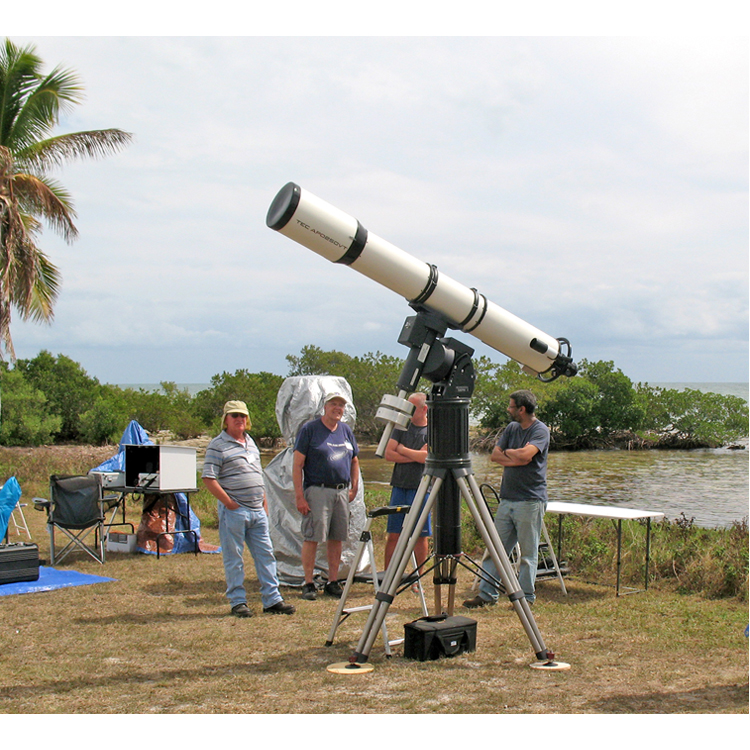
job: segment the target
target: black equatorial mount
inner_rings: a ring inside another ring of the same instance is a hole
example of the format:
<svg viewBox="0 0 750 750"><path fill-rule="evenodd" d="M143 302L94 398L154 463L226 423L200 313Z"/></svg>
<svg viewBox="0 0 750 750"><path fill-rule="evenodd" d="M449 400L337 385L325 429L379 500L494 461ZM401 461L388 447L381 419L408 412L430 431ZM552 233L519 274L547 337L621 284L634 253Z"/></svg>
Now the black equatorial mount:
<svg viewBox="0 0 750 750"><path fill-rule="evenodd" d="M443 338L450 324L445 317L428 309L411 304L418 314L406 319L398 342L411 347L398 381L399 397L385 396L376 416L388 422L377 453L382 456L394 426L407 428L413 406L405 397L416 389L422 376L433 382L428 398L428 454L423 475L410 511L405 516L403 529L355 651L349 658L350 665L361 665L365 663L390 606L396 595L415 545L433 508L434 543L433 564L420 574L434 571L435 597L435 614L443 613L441 586L448 584L447 615L453 612L457 565L466 565L468 559L461 550L461 499L465 501L499 574L502 585L528 636L538 662L531 665L538 669L560 669L568 666L554 661L554 654L546 647L473 474L469 448L469 412L475 381L471 348L452 338Z"/></svg>

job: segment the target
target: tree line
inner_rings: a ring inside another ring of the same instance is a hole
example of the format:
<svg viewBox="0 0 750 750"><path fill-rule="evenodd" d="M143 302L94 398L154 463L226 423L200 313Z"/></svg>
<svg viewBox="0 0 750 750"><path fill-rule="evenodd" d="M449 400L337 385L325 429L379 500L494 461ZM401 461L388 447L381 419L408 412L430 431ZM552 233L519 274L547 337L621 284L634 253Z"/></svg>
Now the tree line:
<svg viewBox="0 0 750 750"><path fill-rule="evenodd" d="M70 358L43 351L32 359L18 359L13 367L0 361L0 446L33 446L57 443L116 444L130 420L135 419L150 433L169 431L182 440L219 432L223 404L229 399L245 400L252 418L252 434L260 444L272 445L281 435L275 412L277 392L286 377L266 372L252 373L244 369L214 375L208 387L194 395L172 382L162 382L158 392L102 384ZM748 436L748 403L742 398L688 389L681 391L634 383L609 361L581 362L578 376L544 383L526 374L513 360L500 364L483 355L475 359L476 382L470 416L475 427L475 446L490 445L509 420L506 409L510 393L524 387L534 392L538 400L537 416L551 428L552 448L573 450L602 448L624 445L633 448L687 448L724 446ZM383 426L374 416L384 393L394 393L403 360L378 352L355 356L305 345L299 355L287 355L288 376L333 375L346 378L351 387L357 412L356 435L363 442L377 441Z"/></svg>

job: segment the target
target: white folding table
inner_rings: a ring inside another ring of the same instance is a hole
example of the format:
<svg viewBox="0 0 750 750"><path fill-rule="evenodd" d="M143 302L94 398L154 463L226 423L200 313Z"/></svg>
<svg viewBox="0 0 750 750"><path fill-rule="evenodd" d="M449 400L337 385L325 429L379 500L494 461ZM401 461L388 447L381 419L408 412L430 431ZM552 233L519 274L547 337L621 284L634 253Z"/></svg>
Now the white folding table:
<svg viewBox="0 0 750 750"><path fill-rule="evenodd" d="M648 589L648 572L650 557L650 536L652 519L660 519L664 517L664 513L623 507L594 505L549 501L545 512L559 514L558 535L558 559L561 559L562 535L562 516L567 515L575 515L587 517L611 519L616 522L617 533L616 596L620 595L621 550L622 536L622 520L646 520L646 527L645 589ZM635 593L637 589L632 589L624 593Z"/></svg>

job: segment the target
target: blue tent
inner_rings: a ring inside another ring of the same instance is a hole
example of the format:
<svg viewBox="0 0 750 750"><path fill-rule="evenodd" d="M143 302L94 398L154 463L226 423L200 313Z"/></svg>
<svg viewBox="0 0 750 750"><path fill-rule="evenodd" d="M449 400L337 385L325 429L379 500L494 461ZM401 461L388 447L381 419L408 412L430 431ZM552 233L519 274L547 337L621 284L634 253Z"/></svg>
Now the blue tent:
<svg viewBox="0 0 750 750"><path fill-rule="evenodd" d="M92 472L124 472L125 468L125 445L154 445L153 441L149 438L147 433L137 421L132 420L125 429L119 444L118 453L95 468L90 470Z"/></svg>
<svg viewBox="0 0 750 750"><path fill-rule="evenodd" d="M119 443L118 453L89 472L125 472L125 445L155 445L146 432L136 420L132 420L126 428ZM198 541L200 542L200 521L190 507L186 496L182 493L175 493L177 508L175 527L176 532L187 530L186 520L189 510L190 529L196 532ZM160 554L175 554L195 551L192 535L186 534L173 534L173 549L169 552L160 552ZM138 551L147 554L157 554L138 546Z"/></svg>

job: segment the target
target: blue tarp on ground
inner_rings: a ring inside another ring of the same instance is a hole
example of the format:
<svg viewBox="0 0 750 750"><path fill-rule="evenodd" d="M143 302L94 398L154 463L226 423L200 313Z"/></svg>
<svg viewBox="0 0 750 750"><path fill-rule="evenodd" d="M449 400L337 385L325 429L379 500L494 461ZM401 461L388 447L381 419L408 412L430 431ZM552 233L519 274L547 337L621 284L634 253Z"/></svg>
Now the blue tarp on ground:
<svg viewBox="0 0 750 750"><path fill-rule="evenodd" d="M55 590L55 589L115 581L116 579L81 573L71 570L58 570L49 567L39 566L39 579L35 581L0 584L0 596L16 594L31 593Z"/></svg>

